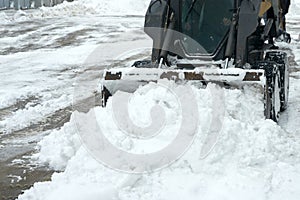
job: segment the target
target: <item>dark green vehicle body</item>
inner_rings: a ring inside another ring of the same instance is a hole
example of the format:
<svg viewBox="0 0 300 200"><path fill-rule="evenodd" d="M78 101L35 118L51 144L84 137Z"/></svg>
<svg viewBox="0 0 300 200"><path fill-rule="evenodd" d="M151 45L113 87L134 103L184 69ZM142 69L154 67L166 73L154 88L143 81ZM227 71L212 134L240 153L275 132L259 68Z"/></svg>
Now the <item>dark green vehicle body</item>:
<svg viewBox="0 0 300 200"><path fill-rule="evenodd" d="M189 37L186 38L177 38L173 36L169 45L169 49L174 49L175 53L180 51L180 48L173 46L175 41L180 41L184 49L185 53L178 53L181 55L187 55L187 57L203 59L222 60L226 58L233 58L237 66L241 67L247 62L252 64L254 59L261 57L257 51L261 51L267 47L263 46L266 39L271 38L276 36L278 31L278 15L273 14L278 12L278 6L276 0L272 2L272 7L265 13L264 18L266 22L265 26L260 24L261 17L259 14L262 0L170 0L152 0L146 15L145 26L145 32L149 34L152 38L154 42L154 49L152 57L153 62L158 61L160 56L160 47L162 47L165 35L164 33L153 33L153 31L147 31L147 28L154 27L165 29L169 28L170 23L175 23L171 26L173 30ZM173 22L170 21L170 16L172 12L174 16ZM196 41L201 48L196 45L194 41Z"/></svg>

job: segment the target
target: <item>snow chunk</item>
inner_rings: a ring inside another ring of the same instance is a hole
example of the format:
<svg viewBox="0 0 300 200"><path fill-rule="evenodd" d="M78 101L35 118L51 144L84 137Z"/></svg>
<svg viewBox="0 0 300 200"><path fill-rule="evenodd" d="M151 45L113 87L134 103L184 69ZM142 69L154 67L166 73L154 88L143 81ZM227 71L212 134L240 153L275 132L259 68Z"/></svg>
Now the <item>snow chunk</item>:
<svg viewBox="0 0 300 200"><path fill-rule="evenodd" d="M52 133L45 137L38 144L38 148L40 149L39 153L33 155L33 159L39 163L45 164L49 165L52 169L57 170L64 170L67 165L68 161L72 158L81 146L79 135L76 134L76 128L74 124L74 119L75 118L71 117L71 121L65 124L62 128L58 130L54 130Z"/></svg>

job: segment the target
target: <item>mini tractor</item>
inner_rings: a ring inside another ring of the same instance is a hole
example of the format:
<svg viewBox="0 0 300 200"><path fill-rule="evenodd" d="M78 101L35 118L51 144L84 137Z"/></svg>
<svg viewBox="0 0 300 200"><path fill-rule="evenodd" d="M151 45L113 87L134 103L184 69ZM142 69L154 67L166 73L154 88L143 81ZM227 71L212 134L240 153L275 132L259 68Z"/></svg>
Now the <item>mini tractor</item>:
<svg viewBox="0 0 300 200"><path fill-rule="evenodd" d="M277 122L281 111L287 109L289 84L289 68L287 54L274 45L273 41L280 33L279 27L280 23L280 5L277 0L151 0L145 18L144 30L153 40L151 60L136 61L131 67L113 68L105 71L101 86L102 106L106 106L108 98L118 91L132 92L142 85L162 79L167 79L180 83L192 81L202 83L205 87L209 82L220 83L225 86L242 86L248 84L257 84L262 86L264 93L265 119L271 119Z"/></svg>

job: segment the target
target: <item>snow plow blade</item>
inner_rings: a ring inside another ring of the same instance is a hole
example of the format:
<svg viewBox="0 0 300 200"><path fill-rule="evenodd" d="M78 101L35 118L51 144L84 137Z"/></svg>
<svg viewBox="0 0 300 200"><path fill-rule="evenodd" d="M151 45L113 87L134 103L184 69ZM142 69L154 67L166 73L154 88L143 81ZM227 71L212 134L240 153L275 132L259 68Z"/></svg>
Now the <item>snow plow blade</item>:
<svg viewBox="0 0 300 200"><path fill-rule="evenodd" d="M107 102L108 98L114 94L118 91L121 91L131 93L135 92L138 87L148 84L150 82L156 82L160 80L166 79L175 82L179 84L183 84L187 82L201 82L204 86L208 83L214 83L223 85L227 86L240 87L244 85L251 84L256 84L264 87L265 83L266 85L265 71L261 69L251 69L247 70L234 68L226 69L196 68L192 70L186 69L170 69L148 68L137 68L134 67L130 68L123 68L113 69L105 71L103 79L101 82L102 106L105 107Z"/></svg>

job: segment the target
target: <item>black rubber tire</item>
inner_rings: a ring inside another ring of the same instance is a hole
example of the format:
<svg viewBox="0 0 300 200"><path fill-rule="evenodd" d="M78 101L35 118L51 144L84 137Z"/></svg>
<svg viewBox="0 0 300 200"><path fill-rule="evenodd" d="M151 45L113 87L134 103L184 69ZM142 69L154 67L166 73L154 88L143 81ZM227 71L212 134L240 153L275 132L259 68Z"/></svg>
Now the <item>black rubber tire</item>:
<svg viewBox="0 0 300 200"><path fill-rule="evenodd" d="M278 122L279 118L280 106L280 74L279 72L277 63L273 61L262 61L258 63L257 63L256 67L259 69L265 69L266 83L264 91L264 111L265 117L266 119L270 119L276 122Z"/></svg>
<svg viewBox="0 0 300 200"><path fill-rule="evenodd" d="M285 66L284 70L283 68L283 73L281 73L281 85L282 83L281 88L281 109L279 110L284 111L287 109L288 105L289 88L289 71L287 66Z"/></svg>
<svg viewBox="0 0 300 200"><path fill-rule="evenodd" d="M286 110L288 106L288 102L289 86L289 65L287 53L278 51L273 51L271 52L267 52L266 56L266 60L276 62L278 65L279 70L280 74L280 102L281 100L280 110L281 112Z"/></svg>
<svg viewBox="0 0 300 200"><path fill-rule="evenodd" d="M275 106L276 104L276 99L277 99L275 95L276 95L275 89L276 87L276 80L278 85L278 77L279 75L274 74L274 76L269 78L270 79L268 82L268 83L265 88L265 115L266 119L270 119L276 122L278 122L279 118L279 111L276 112Z"/></svg>

